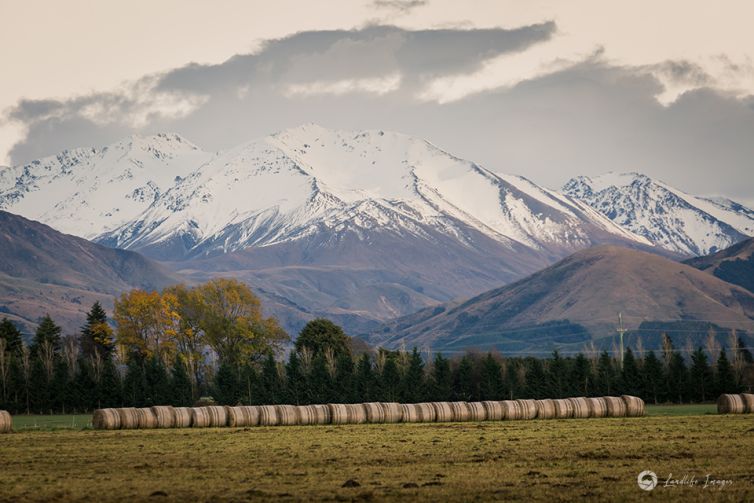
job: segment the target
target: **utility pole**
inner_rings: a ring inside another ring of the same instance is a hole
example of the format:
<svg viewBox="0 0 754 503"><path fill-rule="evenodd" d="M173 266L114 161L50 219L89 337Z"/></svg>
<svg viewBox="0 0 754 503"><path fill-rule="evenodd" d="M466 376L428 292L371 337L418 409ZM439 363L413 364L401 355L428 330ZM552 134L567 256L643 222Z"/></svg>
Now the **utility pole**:
<svg viewBox="0 0 754 503"><path fill-rule="evenodd" d="M622 318L622 313L619 312L619 327L617 331L620 337L620 366L621 370L623 369L624 359L624 334L627 330L624 328Z"/></svg>

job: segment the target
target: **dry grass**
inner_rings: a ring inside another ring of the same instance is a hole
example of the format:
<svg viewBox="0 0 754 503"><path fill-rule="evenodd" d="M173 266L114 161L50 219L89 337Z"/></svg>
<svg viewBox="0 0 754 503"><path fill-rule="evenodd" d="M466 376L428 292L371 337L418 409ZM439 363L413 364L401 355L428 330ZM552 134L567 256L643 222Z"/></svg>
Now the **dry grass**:
<svg viewBox="0 0 754 503"><path fill-rule="evenodd" d="M716 499L737 501L754 500L754 468L750 458L754 448L754 423L751 416L660 417L432 424L402 424L125 431L64 431L15 433L0 437L0 501L82 500L237 501L266 499L285 500L392 500L457 501L515 499L572 500L582 498L637 500L648 496L637 488L636 477L641 470L654 470L660 478L689 476L731 479L733 484L720 491L693 487L656 488L652 496L697 501Z"/></svg>

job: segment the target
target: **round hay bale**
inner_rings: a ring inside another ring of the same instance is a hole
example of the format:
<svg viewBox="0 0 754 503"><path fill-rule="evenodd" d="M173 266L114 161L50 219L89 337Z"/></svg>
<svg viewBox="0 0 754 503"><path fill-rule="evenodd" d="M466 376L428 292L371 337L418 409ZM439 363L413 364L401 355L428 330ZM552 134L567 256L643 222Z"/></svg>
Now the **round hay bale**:
<svg viewBox="0 0 754 503"><path fill-rule="evenodd" d="M293 406L297 408L296 412L298 419L300 425L307 425L316 424L317 414L315 409L308 405L298 406Z"/></svg>
<svg viewBox="0 0 754 503"><path fill-rule="evenodd" d="M400 404L402 411L402 421L407 423L434 422L436 417L435 410L431 403L418 403L416 404Z"/></svg>
<svg viewBox="0 0 754 503"><path fill-rule="evenodd" d="M328 406L324 404L315 404L307 406L315 412L315 422L311 424L331 424L331 417L330 410Z"/></svg>
<svg viewBox="0 0 754 503"><path fill-rule="evenodd" d="M557 412L555 406L554 400L550 399L544 399L540 400L536 400L535 404L537 411L537 418L542 419L553 419L557 418Z"/></svg>
<svg viewBox="0 0 754 503"><path fill-rule="evenodd" d="M627 395L620 396L626 405L626 417L639 417L644 416L645 412L645 403L641 398L633 396Z"/></svg>
<svg viewBox="0 0 754 503"><path fill-rule="evenodd" d="M433 408L435 413L435 418L436 422L448 422L453 421L453 411L450 402L430 402Z"/></svg>
<svg viewBox="0 0 754 503"><path fill-rule="evenodd" d="M210 427L226 427L228 424L227 406L206 406L210 419Z"/></svg>
<svg viewBox="0 0 754 503"><path fill-rule="evenodd" d="M346 404L349 412L349 424L362 424L367 422L367 415L366 410L363 403L359 403L355 404Z"/></svg>
<svg viewBox="0 0 754 503"><path fill-rule="evenodd" d="M276 407L273 405L263 405L259 407L259 426L275 426L279 424L279 421Z"/></svg>
<svg viewBox="0 0 754 503"><path fill-rule="evenodd" d="M240 427L257 426L259 423L259 407L255 406L236 406L227 408L228 422L229 427Z"/></svg>
<svg viewBox="0 0 754 503"><path fill-rule="evenodd" d="M589 404L590 412L590 417L597 418L602 418L607 417L608 413L607 404L603 397L592 397L587 399Z"/></svg>
<svg viewBox="0 0 754 503"><path fill-rule="evenodd" d="M211 426L211 420L209 412L206 407L192 407L191 410L192 418L191 422L193 428L203 428Z"/></svg>
<svg viewBox="0 0 754 503"><path fill-rule="evenodd" d="M566 399L571 403L573 411L573 418L590 418L590 408L588 400L584 397L575 397Z"/></svg>
<svg viewBox="0 0 754 503"><path fill-rule="evenodd" d="M555 417L559 419L563 419L572 418L574 414L574 410L572 402L567 399L553 399L556 413Z"/></svg>
<svg viewBox="0 0 754 503"><path fill-rule="evenodd" d="M502 402L504 411L503 418L506 420L520 420L524 419L524 412L521 405L518 401L514 400L506 400Z"/></svg>
<svg viewBox="0 0 754 503"><path fill-rule="evenodd" d="M477 422L482 421L486 421L487 417L486 410L482 402L467 402L467 406L469 410L469 420Z"/></svg>
<svg viewBox="0 0 754 503"><path fill-rule="evenodd" d="M532 399L521 399L515 400L521 404L522 415L522 419L529 420L537 418L537 410L536 401Z"/></svg>
<svg viewBox="0 0 754 503"><path fill-rule="evenodd" d="M278 417L278 424L282 426L294 426L300 424L300 418L297 406L291 405L276 405L276 410Z"/></svg>
<svg viewBox="0 0 754 503"><path fill-rule="evenodd" d="M0 433L7 433L12 431L12 419L11 414L4 410L0 410Z"/></svg>
<svg viewBox="0 0 754 503"><path fill-rule="evenodd" d="M470 421L470 410L467 402L463 401L457 402L449 402L452 410L452 421L457 422L463 422Z"/></svg>
<svg viewBox="0 0 754 503"><path fill-rule="evenodd" d="M607 396L603 398L607 408L607 417L625 417L627 412L626 403L619 397Z"/></svg>
<svg viewBox="0 0 754 503"><path fill-rule="evenodd" d="M740 395L744 405L744 413L754 413L754 394L747 393L743 393Z"/></svg>
<svg viewBox="0 0 754 503"><path fill-rule="evenodd" d="M484 401L480 403L482 403L485 409L486 415L486 420L492 421L503 420L505 411L502 401Z"/></svg>
<svg viewBox="0 0 754 503"><path fill-rule="evenodd" d="M120 418L120 429L135 429L139 427L138 413L136 408L118 408L117 411Z"/></svg>
<svg viewBox="0 0 754 503"><path fill-rule="evenodd" d="M141 429L152 429L157 428L157 418L153 412L150 408L137 408L138 428Z"/></svg>
<svg viewBox="0 0 754 503"><path fill-rule="evenodd" d="M380 402L384 412L385 423L397 423L402 421L402 413L401 404L394 402Z"/></svg>
<svg viewBox="0 0 754 503"><path fill-rule="evenodd" d="M189 407L174 407L175 428L187 428L192 426L192 409Z"/></svg>
<svg viewBox="0 0 754 503"><path fill-rule="evenodd" d="M107 408L103 409L98 409L93 412L92 424L94 429L115 430L120 428L120 416L117 410L112 408ZM0 411L0 432L2 432L2 413L6 411Z"/></svg>
<svg viewBox="0 0 754 503"><path fill-rule="evenodd" d="M346 404L327 404L330 412L331 424L348 424L349 420L348 413L349 415L349 410Z"/></svg>
<svg viewBox="0 0 754 503"><path fill-rule="evenodd" d="M157 422L157 428L171 428L175 427L175 409L171 406L153 406L151 408L156 418Z"/></svg>
<svg viewBox="0 0 754 503"><path fill-rule="evenodd" d="M385 423L385 410L381 403L377 402L369 402L363 404L365 410L368 423Z"/></svg>
<svg viewBox="0 0 754 503"><path fill-rule="evenodd" d="M722 394L717 401L717 409L719 414L743 414L745 411L745 406L741 395L733 394Z"/></svg>

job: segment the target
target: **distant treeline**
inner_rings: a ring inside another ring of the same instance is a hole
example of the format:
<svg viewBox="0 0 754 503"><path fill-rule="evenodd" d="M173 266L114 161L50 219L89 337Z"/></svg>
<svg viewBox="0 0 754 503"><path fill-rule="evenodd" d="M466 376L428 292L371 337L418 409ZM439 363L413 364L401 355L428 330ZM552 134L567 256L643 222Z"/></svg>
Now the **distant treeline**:
<svg viewBox="0 0 754 503"><path fill-rule="evenodd" d="M61 337L61 330L49 316L43 318L30 345L24 344L16 327L5 318L0 324L0 408L16 413L80 412L105 407L165 405L188 406L209 395L219 404L253 404L391 401L408 402L462 400L466 401L630 394L640 396L650 403L710 401L720 394L751 390L754 383L753 355L733 336L729 347L698 347L686 356L674 348L670 337L663 336L663 350L636 356L630 348L625 351L623 365L607 352L562 356L555 351L549 358L515 357L471 352L454 358L411 351L372 351L356 355L344 331L326 319L309 321L297 338L295 347L283 362L275 358L285 338L274 320L260 318L258 301L244 285L228 280L219 280L190 289L181 286L162 293L131 291L116 302L114 332L101 305L94 304L79 335Z"/></svg>

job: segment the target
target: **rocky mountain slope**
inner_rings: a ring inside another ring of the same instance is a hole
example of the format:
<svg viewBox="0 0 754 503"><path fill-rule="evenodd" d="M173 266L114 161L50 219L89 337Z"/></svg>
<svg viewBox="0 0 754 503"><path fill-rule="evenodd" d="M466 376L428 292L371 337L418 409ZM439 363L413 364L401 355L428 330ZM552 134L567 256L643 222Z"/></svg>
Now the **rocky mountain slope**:
<svg viewBox="0 0 754 503"><path fill-rule="evenodd" d="M730 200L718 198L703 198L689 195L662 182L637 173L610 173L597 177L582 176L571 179L562 189L563 193L585 202L623 228L642 236L658 246L687 256L703 255L724 249L754 234L754 211Z"/></svg>

